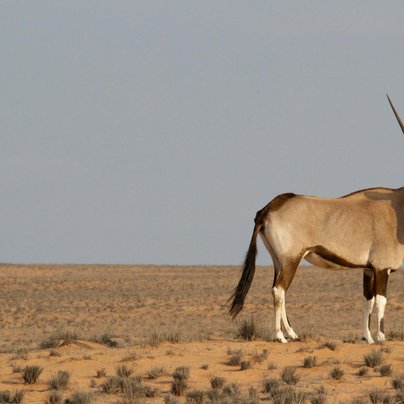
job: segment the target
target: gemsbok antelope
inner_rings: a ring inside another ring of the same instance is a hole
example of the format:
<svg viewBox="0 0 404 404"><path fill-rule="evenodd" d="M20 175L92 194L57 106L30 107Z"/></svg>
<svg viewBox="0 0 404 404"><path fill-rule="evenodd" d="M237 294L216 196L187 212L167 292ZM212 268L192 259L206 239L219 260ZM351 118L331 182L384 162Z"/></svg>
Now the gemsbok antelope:
<svg viewBox="0 0 404 404"><path fill-rule="evenodd" d="M363 336L369 344L374 342L369 329L370 315L375 303L377 310L377 341L384 341L384 314L386 302L386 293L389 274L400 267L404 258L404 188L392 189L382 187L360 190L339 198L324 198L287 193L277 196L256 214L254 230L242 269L242 275L230 298L231 304L229 313L234 319L242 309L254 276L257 250L257 236L259 235L272 258L274 269L274 278L272 291L274 302L276 340L284 343L288 342L281 328L281 321L288 337L292 339L298 338L290 324L286 313L285 302L285 295L294 277L297 268L303 258L314 265L329 268L363 268L363 292L366 300L363 321ZM387 94L389 103L404 134L404 125Z"/></svg>

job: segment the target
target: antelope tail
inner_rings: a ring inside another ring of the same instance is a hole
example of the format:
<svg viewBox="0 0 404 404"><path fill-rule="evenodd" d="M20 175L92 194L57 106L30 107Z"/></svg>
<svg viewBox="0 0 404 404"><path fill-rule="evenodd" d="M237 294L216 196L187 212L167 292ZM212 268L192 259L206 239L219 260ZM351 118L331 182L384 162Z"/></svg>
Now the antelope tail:
<svg viewBox="0 0 404 404"><path fill-rule="evenodd" d="M238 284L232 293L228 301L228 302L232 301L229 311L229 313L234 319L237 315L242 309L244 304L245 298L248 292L254 277L255 271L255 264L257 252L257 237L261 228L262 224L256 222L253 233L247 253L242 268L242 274Z"/></svg>
<svg viewBox="0 0 404 404"><path fill-rule="evenodd" d="M387 97L390 105L397 120L403 133L404 133L404 124L400 118L398 113L393 105L393 104L388 94L386 94Z"/></svg>

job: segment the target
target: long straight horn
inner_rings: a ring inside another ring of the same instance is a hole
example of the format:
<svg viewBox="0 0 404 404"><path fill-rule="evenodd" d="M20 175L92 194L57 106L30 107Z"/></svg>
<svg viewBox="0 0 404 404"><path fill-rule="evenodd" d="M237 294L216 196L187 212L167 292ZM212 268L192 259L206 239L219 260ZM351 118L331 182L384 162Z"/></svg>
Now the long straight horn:
<svg viewBox="0 0 404 404"><path fill-rule="evenodd" d="M400 126L403 133L404 133L404 125L399 116L396 110L393 105L391 100L388 94L386 94L387 97L390 105L397 120Z"/></svg>

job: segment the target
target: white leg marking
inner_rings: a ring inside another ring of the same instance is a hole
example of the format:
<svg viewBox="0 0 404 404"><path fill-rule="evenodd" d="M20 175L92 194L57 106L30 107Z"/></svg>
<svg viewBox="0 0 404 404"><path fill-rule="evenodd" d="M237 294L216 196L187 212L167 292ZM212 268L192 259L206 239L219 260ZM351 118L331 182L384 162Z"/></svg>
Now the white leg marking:
<svg viewBox="0 0 404 404"><path fill-rule="evenodd" d="M281 325L282 307L284 300L285 291L280 287L274 287L272 290L274 300L275 322L275 336L277 340L283 343L287 343L287 342L281 329Z"/></svg>
<svg viewBox="0 0 404 404"><path fill-rule="evenodd" d="M375 342L374 341L371 335L369 327L369 317L372 311L374 304L375 300L374 296L372 299L366 300L365 305L363 321L363 336L369 344L373 344Z"/></svg>
<svg viewBox="0 0 404 404"><path fill-rule="evenodd" d="M298 337L291 326L290 326L286 313L285 300L286 300L284 296L282 304L282 309L281 316L282 314L282 319L286 332L287 335L292 339L298 339Z"/></svg>
<svg viewBox="0 0 404 404"><path fill-rule="evenodd" d="M387 300L385 296L381 295L376 295L375 304L376 302L377 312L377 339L380 343L381 342L385 341L384 326L383 322L384 320L384 313Z"/></svg>

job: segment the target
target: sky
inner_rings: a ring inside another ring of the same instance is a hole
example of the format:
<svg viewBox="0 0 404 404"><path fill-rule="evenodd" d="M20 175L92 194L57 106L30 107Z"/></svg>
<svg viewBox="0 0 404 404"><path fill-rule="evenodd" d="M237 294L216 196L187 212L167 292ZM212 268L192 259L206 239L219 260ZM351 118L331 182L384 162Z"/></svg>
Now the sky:
<svg viewBox="0 0 404 404"><path fill-rule="evenodd" d="M386 100L386 91L404 118L404 2L399 0L383 2L370 0L328 2L322 1L100 1L21 1L3 0L0 5L0 262L21 263L189 264L241 264L251 236L255 213L279 193L288 192L324 196L339 196L358 189L374 186L397 187L404 185L404 138ZM270 257L260 243L258 264L270 264Z"/></svg>

